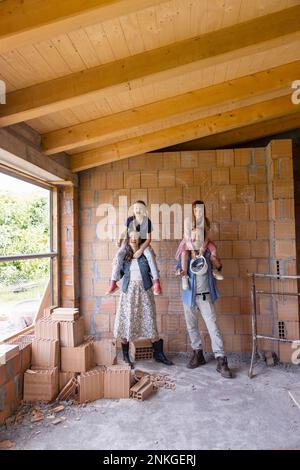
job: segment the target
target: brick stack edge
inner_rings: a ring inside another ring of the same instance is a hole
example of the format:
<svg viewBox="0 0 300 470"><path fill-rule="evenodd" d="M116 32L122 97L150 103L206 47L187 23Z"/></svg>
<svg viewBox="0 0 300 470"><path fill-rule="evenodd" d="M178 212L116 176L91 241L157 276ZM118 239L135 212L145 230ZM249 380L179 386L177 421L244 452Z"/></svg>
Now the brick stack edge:
<svg viewBox="0 0 300 470"><path fill-rule="evenodd" d="M213 236L223 262L224 281L217 283L222 297L216 303L219 325L224 337L227 352L246 352L251 350L251 308L247 272L276 273L278 260L281 274L296 275L296 247L292 148L290 140L272 141L266 148L254 148L181 152L154 153L135 157L84 171L80 174L79 189L81 311L84 317L86 333L108 338L113 338L113 328L118 296L105 297L111 271L112 259L116 251L115 242L101 241L96 236L97 223L102 219L95 214L100 203L111 203L118 209L119 196L127 196L129 205L138 199L144 200L150 209L151 204L187 204L196 199L202 199L206 202L207 214L212 223ZM156 298L158 328L166 340L166 351L190 351L180 294L179 280L174 277L175 264L174 255L180 240L161 240L152 243L161 273L163 295ZM259 300L258 330L265 335L278 334L277 319L285 319L288 337L299 338L299 314L297 298L275 302L265 296ZM290 361L291 353L290 345L280 345L279 349L265 340L260 346L266 350L273 350L278 353L282 361ZM211 350L210 340L204 323L200 317L199 321L206 352ZM260 288L270 288L270 282L260 281ZM296 289L295 284L290 282L290 289ZM272 326L272 314L275 313L275 322Z"/></svg>

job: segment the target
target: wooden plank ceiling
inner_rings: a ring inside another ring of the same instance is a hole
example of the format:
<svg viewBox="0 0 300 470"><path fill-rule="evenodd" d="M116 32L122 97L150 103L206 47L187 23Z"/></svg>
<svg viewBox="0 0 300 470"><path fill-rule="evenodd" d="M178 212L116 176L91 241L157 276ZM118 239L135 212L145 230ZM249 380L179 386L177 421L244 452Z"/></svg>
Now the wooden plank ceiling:
<svg viewBox="0 0 300 470"><path fill-rule="evenodd" d="M88 1L72 0L65 2L58 0L1 0L0 5L0 79L5 81L7 89L7 105L0 105L0 128L24 121L42 135L42 146L45 156L65 152L70 155L71 167L75 172L105 163L186 142L186 148L195 140L201 149L229 145L299 127L300 107L291 103L291 82L300 78L300 0L92 0Z"/></svg>

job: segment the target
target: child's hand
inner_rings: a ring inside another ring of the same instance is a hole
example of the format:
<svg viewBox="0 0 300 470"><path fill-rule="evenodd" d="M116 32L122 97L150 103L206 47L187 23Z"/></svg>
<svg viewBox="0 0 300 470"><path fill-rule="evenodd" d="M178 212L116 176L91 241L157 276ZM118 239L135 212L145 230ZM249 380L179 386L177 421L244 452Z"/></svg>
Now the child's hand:
<svg viewBox="0 0 300 470"><path fill-rule="evenodd" d="M137 259L143 254L143 250L141 249L139 249L134 253L133 258Z"/></svg>

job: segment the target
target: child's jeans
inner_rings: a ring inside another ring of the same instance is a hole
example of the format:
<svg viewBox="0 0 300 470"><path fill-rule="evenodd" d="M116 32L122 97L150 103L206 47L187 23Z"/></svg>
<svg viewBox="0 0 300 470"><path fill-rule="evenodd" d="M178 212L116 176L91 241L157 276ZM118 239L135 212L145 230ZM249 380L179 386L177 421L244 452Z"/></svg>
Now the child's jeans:
<svg viewBox="0 0 300 470"><path fill-rule="evenodd" d="M125 247L122 246L117 252L113 260L112 274L111 281L120 281L121 269L123 264L125 253ZM150 269L152 277L154 281L159 279L159 273L154 253L152 248L149 245L143 252L148 262Z"/></svg>

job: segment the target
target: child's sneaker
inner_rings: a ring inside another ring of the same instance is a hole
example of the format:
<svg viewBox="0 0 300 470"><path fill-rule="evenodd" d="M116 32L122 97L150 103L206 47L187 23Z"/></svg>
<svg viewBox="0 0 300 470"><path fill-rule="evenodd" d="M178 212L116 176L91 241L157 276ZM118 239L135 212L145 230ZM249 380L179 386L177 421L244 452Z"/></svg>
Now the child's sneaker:
<svg viewBox="0 0 300 470"><path fill-rule="evenodd" d="M109 289L105 294L105 295L109 295L111 294L118 289L118 285L117 285L116 281L111 281L111 283Z"/></svg>
<svg viewBox="0 0 300 470"><path fill-rule="evenodd" d="M158 279L154 281L153 286L153 291L154 295L161 295L162 293L162 291L160 281L159 279Z"/></svg>
<svg viewBox="0 0 300 470"><path fill-rule="evenodd" d="M182 289L185 290L189 290L189 280L188 276L183 276L182 279Z"/></svg>
<svg viewBox="0 0 300 470"><path fill-rule="evenodd" d="M212 273L215 278L215 279L220 280L224 280L224 276L222 275L220 271L216 270L212 270Z"/></svg>

